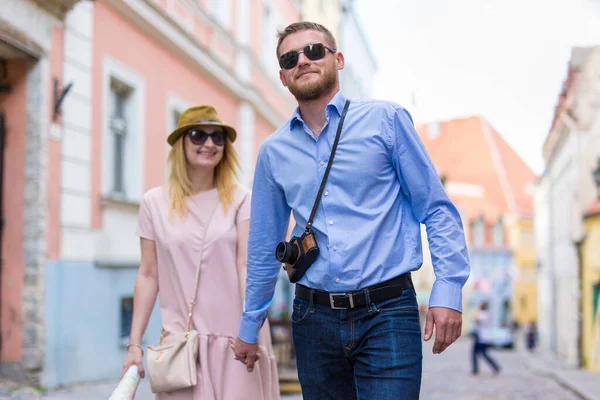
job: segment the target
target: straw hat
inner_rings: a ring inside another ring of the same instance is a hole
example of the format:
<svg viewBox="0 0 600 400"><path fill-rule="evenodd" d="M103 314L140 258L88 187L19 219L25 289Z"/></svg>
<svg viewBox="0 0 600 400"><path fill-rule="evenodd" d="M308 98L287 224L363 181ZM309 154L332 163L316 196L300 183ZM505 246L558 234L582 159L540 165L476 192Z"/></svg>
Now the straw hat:
<svg viewBox="0 0 600 400"><path fill-rule="evenodd" d="M228 137L231 142L234 142L237 136L236 130L232 127L224 124L218 115L214 107L206 105L203 105L189 108L183 112L179 119L177 127L167 138L167 142L172 146L187 131L192 128L206 126L216 126L221 127Z"/></svg>

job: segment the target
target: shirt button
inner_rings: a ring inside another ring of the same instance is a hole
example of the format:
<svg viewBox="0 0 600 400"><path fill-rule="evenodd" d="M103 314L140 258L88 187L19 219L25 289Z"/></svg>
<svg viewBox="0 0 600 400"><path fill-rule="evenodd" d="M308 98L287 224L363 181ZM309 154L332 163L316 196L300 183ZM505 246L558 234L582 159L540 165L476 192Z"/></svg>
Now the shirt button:
<svg viewBox="0 0 600 400"><path fill-rule="evenodd" d="M328 191L325 191L324 194L326 196L328 196Z"/></svg>
<svg viewBox="0 0 600 400"><path fill-rule="evenodd" d="M323 166L325 164L324 161L320 161L320 165Z"/></svg>
<svg viewBox="0 0 600 400"><path fill-rule="evenodd" d="M329 222L329 225L333 225L333 221L331 219Z"/></svg>
<svg viewBox="0 0 600 400"><path fill-rule="evenodd" d="M337 246L334 246L332 247L333 251L337 251Z"/></svg>
<svg viewBox="0 0 600 400"><path fill-rule="evenodd" d="M338 284L340 282L340 278L336 278L335 282L336 281Z"/></svg>

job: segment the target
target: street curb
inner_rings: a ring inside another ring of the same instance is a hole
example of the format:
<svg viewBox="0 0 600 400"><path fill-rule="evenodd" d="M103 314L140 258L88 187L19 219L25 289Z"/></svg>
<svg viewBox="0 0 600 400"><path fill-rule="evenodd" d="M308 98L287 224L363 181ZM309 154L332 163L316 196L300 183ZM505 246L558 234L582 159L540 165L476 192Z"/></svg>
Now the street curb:
<svg viewBox="0 0 600 400"><path fill-rule="evenodd" d="M583 400L600 400L598 396L589 393L573 384L559 374L561 373L548 368L540 367L534 363L531 359L527 357L523 357L523 352L520 352L521 355L525 360L526 367L538 375L547 377L553 380L561 386L572 392Z"/></svg>

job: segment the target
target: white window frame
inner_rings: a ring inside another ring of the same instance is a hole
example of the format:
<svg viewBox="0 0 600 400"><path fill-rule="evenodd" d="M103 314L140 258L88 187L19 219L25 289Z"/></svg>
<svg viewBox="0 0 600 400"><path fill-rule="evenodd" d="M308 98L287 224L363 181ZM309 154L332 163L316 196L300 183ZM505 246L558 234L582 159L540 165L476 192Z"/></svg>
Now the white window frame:
<svg viewBox="0 0 600 400"><path fill-rule="evenodd" d="M103 65L103 102L104 108L102 118L103 123L102 154L102 197L128 202L139 202L143 193L144 187L145 130L145 81L142 76L108 56L104 56ZM125 173L124 180L125 192L121 194L113 192L113 170L114 172L113 135L110 125L110 121L112 109L111 100L111 83L113 79L118 81L131 89L127 112L127 157L125 157Z"/></svg>
<svg viewBox="0 0 600 400"><path fill-rule="evenodd" d="M250 72L251 62L249 54L250 50L248 47L249 43L251 27L250 12L250 1L242 1L237 3L237 39L240 47L236 57L236 73L238 77L242 82L247 83L250 79Z"/></svg>
<svg viewBox="0 0 600 400"><path fill-rule="evenodd" d="M240 156L241 178L241 183L250 188L253 180L255 162L254 155L254 150L256 119L255 112L250 103L244 101L240 103L238 110L238 139L234 144Z"/></svg>
<svg viewBox="0 0 600 400"><path fill-rule="evenodd" d="M283 23L278 13L276 6L272 0L263 0L263 6L262 11L264 19L262 24L261 39L262 48L261 51L261 56L264 67L270 73L278 72L280 70L275 54L277 43L277 31L283 28Z"/></svg>
<svg viewBox="0 0 600 400"><path fill-rule="evenodd" d="M173 116L175 112L182 114L185 110L191 107L192 102L185 99L177 94L173 93L169 93L167 97L166 113L166 126L165 149L165 182L168 181L168 177L170 172L167 160L171 147L166 141L171 132L173 132L177 125L177 121L174 121Z"/></svg>

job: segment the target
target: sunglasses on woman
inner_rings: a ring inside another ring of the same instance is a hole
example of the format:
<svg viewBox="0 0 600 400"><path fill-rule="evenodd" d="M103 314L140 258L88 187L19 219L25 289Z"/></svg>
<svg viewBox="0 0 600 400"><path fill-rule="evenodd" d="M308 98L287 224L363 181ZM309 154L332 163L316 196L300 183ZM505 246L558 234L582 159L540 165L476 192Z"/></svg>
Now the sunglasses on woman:
<svg viewBox="0 0 600 400"><path fill-rule="evenodd" d="M195 145L204 145L209 136L210 136L214 145L219 146L223 146L225 143L226 137L224 132L220 131L212 133L208 133L204 131L197 129L191 129L186 132L187 136L189 137L191 142Z"/></svg>
<svg viewBox="0 0 600 400"><path fill-rule="evenodd" d="M320 60L324 58L326 54L326 49L333 53L337 51L320 43L316 43L314 44L310 44L306 46L300 51L293 50L288 52L284 54L279 57L279 64L281 68L287 70L292 69L297 66L299 58L299 54L303 53L309 60L314 61Z"/></svg>

